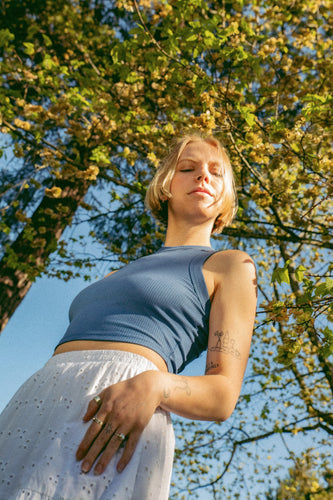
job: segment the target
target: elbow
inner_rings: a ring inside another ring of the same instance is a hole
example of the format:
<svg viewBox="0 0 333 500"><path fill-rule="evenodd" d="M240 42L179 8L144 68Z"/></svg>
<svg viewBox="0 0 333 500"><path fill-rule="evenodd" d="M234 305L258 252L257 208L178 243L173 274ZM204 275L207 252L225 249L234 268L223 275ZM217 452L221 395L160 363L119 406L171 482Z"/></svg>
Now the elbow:
<svg viewBox="0 0 333 500"><path fill-rule="evenodd" d="M236 404L232 405L222 405L222 406L217 414L217 418L214 419L214 421L220 422L224 422L230 418L235 408Z"/></svg>
<svg viewBox="0 0 333 500"><path fill-rule="evenodd" d="M224 380L225 384L221 385L221 391L219 396L216 400L217 404L216 409L216 416L215 421L223 422L230 418L234 411L238 400L239 395L239 391L235 389L235 387L231 383Z"/></svg>

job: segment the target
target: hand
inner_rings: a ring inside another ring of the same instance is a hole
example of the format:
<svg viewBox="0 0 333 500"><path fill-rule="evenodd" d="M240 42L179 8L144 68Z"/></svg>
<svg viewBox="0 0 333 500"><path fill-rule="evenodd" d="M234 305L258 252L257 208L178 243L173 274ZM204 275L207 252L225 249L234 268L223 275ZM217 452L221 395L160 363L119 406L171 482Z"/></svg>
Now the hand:
<svg viewBox="0 0 333 500"><path fill-rule="evenodd" d="M79 446L76 455L77 460L84 460L81 467L84 472L89 472L97 458L99 458L93 472L97 475L102 474L110 461L120 446L124 444L124 450L117 467L118 472L122 471L131 459L141 435L156 409L160 405L160 400L157 380L160 372L156 371L147 371L129 379L110 386L103 390L99 395L102 401L98 404L94 399L89 403L88 408L82 420L87 422L94 417L95 419L91 424Z"/></svg>

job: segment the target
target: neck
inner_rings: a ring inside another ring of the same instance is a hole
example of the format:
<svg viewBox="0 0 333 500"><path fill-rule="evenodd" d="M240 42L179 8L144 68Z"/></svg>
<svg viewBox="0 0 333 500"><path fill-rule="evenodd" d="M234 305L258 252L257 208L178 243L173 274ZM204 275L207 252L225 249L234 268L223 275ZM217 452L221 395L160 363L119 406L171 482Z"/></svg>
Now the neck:
<svg viewBox="0 0 333 500"><path fill-rule="evenodd" d="M194 226L185 227L181 225L183 227L179 227L173 223L172 225L168 224L165 242L165 246L185 246L189 245L208 246L210 247L211 225L207 226L207 225L198 226L192 227Z"/></svg>

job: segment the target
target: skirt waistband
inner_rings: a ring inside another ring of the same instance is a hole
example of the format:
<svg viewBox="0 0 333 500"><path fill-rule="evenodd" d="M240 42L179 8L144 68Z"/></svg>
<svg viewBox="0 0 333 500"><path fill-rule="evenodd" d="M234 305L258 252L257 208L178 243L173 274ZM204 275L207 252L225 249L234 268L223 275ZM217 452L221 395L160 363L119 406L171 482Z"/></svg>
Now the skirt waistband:
<svg viewBox="0 0 333 500"><path fill-rule="evenodd" d="M119 350L105 349L107 350L89 350L71 351L57 354L50 358L46 364L47 365L54 365L71 362L72 363L106 362L123 363L128 365L133 363L144 370L158 370L155 364L144 356L131 352Z"/></svg>

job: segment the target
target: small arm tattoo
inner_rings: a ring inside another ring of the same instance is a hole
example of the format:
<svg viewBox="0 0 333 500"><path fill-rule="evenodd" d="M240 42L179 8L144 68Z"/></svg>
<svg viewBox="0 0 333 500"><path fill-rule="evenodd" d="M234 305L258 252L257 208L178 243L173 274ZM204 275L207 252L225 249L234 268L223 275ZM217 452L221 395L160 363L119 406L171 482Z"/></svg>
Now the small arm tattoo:
<svg viewBox="0 0 333 500"><path fill-rule="evenodd" d="M210 362L209 361L206 365L205 373L207 374L210 370L220 367L220 364L218 363Z"/></svg>
<svg viewBox="0 0 333 500"><path fill-rule="evenodd" d="M187 381L185 380L184 380L179 383L182 385L177 385L175 388L175 390L179 389L180 390L185 391L187 396L191 395L191 390L189 385Z"/></svg>
<svg viewBox="0 0 333 500"><path fill-rule="evenodd" d="M174 391L178 390L185 391L186 395L190 396L191 394L191 390L189 385L187 381L185 380L177 382L177 384L174 388ZM164 389L163 391L163 395L165 399L168 399L169 398L171 394L171 390L169 389Z"/></svg>
<svg viewBox="0 0 333 500"><path fill-rule="evenodd" d="M221 352L225 354L228 354L239 360L241 357L240 353L236 347L235 343L235 339L231 338L229 332L219 331L215 331L214 335L217 339L215 346L209 348L209 351L214 352Z"/></svg>
<svg viewBox="0 0 333 500"><path fill-rule="evenodd" d="M171 393L170 389L164 389L163 392L164 399L168 399L169 398Z"/></svg>

